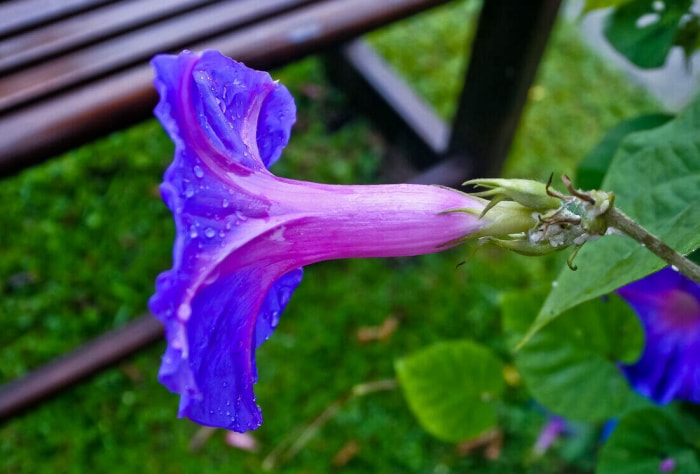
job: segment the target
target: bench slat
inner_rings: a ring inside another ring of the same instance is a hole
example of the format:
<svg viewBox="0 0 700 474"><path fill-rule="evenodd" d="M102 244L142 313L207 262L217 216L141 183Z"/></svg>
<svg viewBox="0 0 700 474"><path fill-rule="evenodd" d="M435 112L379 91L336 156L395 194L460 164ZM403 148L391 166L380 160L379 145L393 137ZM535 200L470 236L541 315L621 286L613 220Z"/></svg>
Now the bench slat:
<svg viewBox="0 0 700 474"><path fill-rule="evenodd" d="M51 95L28 106L0 115L0 176L7 175L85 142L87 138L94 138L136 123L150 116L157 99L152 83L152 72L147 63L148 57L125 69L93 80L79 87ZM390 22L444 3L449 0L402 0L387 2L372 0L333 0L313 3L259 23L252 23L229 34L208 40L184 45L193 50L217 49L253 67L267 69L278 66L332 45L345 41ZM153 52L167 52L165 48ZM169 52L178 52L177 47Z"/></svg>
<svg viewBox="0 0 700 474"><path fill-rule="evenodd" d="M108 3L115 0L17 0L0 5L0 37L8 35L24 29L32 28L39 24L65 17L92 8Z"/></svg>
<svg viewBox="0 0 700 474"><path fill-rule="evenodd" d="M224 2L210 5L187 14L170 18L160 22L81 49L0 78L0 113L25 103L29 103L77 86L97 77L110 74L134 64L147 61L155 54L160 52L175 51L214 35L233 30L249 22L256 21L290 7L308 3L308 0L242 0L235 2Z"/></svg>
<svg viewBox="0 0 700 474"><path fill-rule="evenodd" d="M78 15L74 15L59 22L53 22L0 41L0 75L7 74L10 70L59 55L73 49L101 41L112 36L134 29L207 3L211 3L214 0L127 0Z"/></svg>

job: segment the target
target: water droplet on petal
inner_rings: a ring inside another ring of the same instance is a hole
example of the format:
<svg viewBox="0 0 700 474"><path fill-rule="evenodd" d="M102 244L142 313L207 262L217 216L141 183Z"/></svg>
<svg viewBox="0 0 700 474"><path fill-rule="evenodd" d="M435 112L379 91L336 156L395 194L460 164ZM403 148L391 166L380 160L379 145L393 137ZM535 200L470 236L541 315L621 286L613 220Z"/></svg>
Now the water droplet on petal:
<svg viewBox="0 0 700 474"><path fill-rule="evenodd" d="M227 106L226 102L221 100L220 100L217 96L216 101L220 108L223 113L225 113L227 108Z"/></svg>
<svg viewBox="0 0 700 474"><path fill-rule="evenodd" d="M220 270L217 268L208 275L206 279L203 283L205 285L210 285L214 283L219 278L220 274Z"/></svg>
<svg viewBox="0 0 700 474"><path fill-rule="evenodd" d="M205 236L209 238L213 238L216 234L216 231L212 228L211 227L207 227L204 232Z"/></svg>
<svg viewBox="0 0 700 474"><path fill-rule="evenodd" d="M272 312L271 317L271 325L273 328L275 327L279 324L280 318L280 312L275 310L275 311Z"/></svg>
<svg viewBox="0 0 700 474"><path fill-rule="evenodd" d="M204 176L204 172L202 168L198 165L195 165L193 169L194 173L197 178L201 178Z"/></svg>
<svg viewBox="0 0 700 474"><path fill-rule="evenodd" d="M225 208L227 208L229 205L229 201L227 199L223 199L222 203L222 207Z"/></svg>
<svg viewBox="0 0 700 474"><path fill-rule="evenodd" d="M191 306L188 304L183 304L178 307L177 314L178 318L182 321L184 321L188 320L191 314Z"/></svg>
<svg viewBox="0 0 700 474"><path fill-rule="evenodd" d="M198 233L196 228L195 225L191 225L190 228L190 238L194 239L198 237Z"/></svg>

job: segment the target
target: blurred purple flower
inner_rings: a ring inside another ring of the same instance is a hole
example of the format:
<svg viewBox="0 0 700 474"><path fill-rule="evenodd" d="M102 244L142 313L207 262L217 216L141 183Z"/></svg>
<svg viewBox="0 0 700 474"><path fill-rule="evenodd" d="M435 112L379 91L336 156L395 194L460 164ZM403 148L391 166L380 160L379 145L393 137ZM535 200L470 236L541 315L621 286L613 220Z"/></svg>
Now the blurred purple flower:
<svg viewBox="0 0 700 474"><path fill-rule="evenodd" d="M411 185L343 186L302 182L276 177L266 169L280 157L295 119L295 105L289 92L263 72L252 70L214 51L197 54L185 52L178 56L160 55L153 59L160 102L154 111L175 144L174 160L166 172L160 192L174 216L176 231L172 268L158 276L155 295L149 300L150 311L164 323L168 345L159 374L160 382L181 396L179 414L202 424L221 427L241 432L257 428L263 420L252 389L256 379L254 350L270 336L302 275L301 266L328 259L417 255L441 250L457 244L458 240L492 225L506 233L518 231L518 217L500 215L495 208L483 219L477 218L485 202L443 187ZM527 210L522 219L531 219Z"/></svg>
<svg viewBox="0 0 700 474"><path fill-rule="evenodd" d="M619 289L618 293L629 303L639 316L645 335L645 346L641 357L633 364L621 366L626 377L636 391L660 404L666 404L673 400L685 400L700 403L700 285L669 267Z"/></svg>
<svg viewBox="0 0 700 474"><path fill-rule="evenodd" d="M568 431L567 422L564 418L554 415L550 415L546 423L540 432L533 449L536 455L540 456L547 452L552 445L565 433Z"/></svg>
<svg viewBox="0 0 700 474"><path fill-rule="evenodd" d="M674 471L676 468L676 462L674 458L668 457L667 457L660 462L659 467L659 472L665 473Z"/></svg>

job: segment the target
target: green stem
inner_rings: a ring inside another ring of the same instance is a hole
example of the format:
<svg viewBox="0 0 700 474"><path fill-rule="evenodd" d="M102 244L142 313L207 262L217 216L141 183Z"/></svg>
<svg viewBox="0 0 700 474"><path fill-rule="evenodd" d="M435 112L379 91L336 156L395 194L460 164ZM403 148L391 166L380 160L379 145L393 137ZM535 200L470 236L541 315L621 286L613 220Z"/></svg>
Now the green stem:
<svg viewBox="0 0 700 474"><path fill-rule="evenodd" d="M608 225L624 233L644 246L660 258L676 268L684 275L696 282L700 283L700 266L691 261L667 245L649 232L617 208L613 207L605 213Z"/></svg>

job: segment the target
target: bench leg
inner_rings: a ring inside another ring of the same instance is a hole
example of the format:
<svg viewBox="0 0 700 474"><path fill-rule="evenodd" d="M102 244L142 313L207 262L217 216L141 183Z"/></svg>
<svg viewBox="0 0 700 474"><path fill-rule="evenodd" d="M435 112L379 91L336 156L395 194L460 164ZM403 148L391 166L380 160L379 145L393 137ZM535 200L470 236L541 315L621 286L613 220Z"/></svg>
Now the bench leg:
<svg viewBox="0 0 700 474"><path fill-rule="evenodd" d="M526 2L507 0L487 0L483 5L462 92L454 120L446 156L464 160L469 163L470 177L498 176L509 150L541 58L547 44L560 4L560 0L534 0Z"/></svg>
<svg viewBox="0 0 700 474"><path fill-rule="evenodd" d="M483 5L456 113L451 128L395 74L389 65L362 40L354 40L326 57L326 68L331 81L340 87L351 97L354 104L371 118L389 141L403 150L420 173L411 182L459 186L464 180L475 177L497 176L508 153L533 81L559 9L560 0L534 0L530 2L516 2L509 0L487 0Z"/></svg>
<svg viewBox="0 0 700 474"><path fill-rule="evenodd" d="M449 136L449 127L434 111L430 105L421 98L399 77L388 63L362 38L343 45L323 58L327 75L333 85L340 88L351 100L354 106L369 117L381 131L383 135L390 143L410 152L411 163L418 169L424 169L435 162L446 150Z"/></svg>

